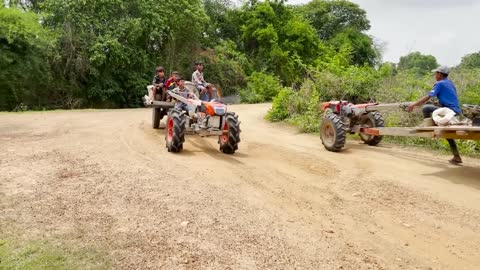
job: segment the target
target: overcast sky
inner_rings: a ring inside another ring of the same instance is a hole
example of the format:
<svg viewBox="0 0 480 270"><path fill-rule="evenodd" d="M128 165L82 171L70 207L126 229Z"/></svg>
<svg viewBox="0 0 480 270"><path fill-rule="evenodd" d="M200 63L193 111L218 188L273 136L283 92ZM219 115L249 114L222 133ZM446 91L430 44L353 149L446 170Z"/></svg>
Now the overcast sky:
<svg viewBox="0 0 480 270"><path fill-rule="evenodd" d="M466 54L480 51L480 0L350 0L360 5L366 11L372 27L368 33L386 44L383 61L398 62L400 56L416 51L426 54L431 54L435 56L440 64L452 66L460 63L461 57ZM310 0L288 0L289 4L306 3Z"/></svg>

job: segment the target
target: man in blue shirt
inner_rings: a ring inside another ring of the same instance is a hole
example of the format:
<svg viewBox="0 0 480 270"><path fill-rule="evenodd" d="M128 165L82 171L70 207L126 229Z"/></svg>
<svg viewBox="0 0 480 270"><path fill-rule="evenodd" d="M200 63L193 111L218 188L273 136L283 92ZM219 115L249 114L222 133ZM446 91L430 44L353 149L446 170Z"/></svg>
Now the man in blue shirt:
<svg viewBox="0 0 480 270"><path fill-rule="evenodd" d="M428 95L422 98L416 102L410 105L407 109L408 112L412 112L414 108L420 106L424 104L433 97L437 97L441 107L445 107L451 109L458 115L462 113L460 107L456 89L452 81L448 80L449 68L445 66L441 66L431 72L435 72L435 76L436 82L433 88ZM454 164L461 164L462 162L456 143L453 139L447 139L454 157L448 162ZM440 107L432 105L425 105L422 109L424 118L431 118L433 112Z"/></svg>

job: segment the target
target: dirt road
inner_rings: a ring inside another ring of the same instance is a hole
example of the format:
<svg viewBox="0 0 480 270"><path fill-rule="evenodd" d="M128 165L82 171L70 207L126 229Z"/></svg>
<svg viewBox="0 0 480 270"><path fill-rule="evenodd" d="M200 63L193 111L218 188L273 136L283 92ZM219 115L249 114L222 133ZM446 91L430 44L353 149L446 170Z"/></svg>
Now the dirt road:
<svg viewBox="0 0 480 270"><path fill-rule="evenodd" d="M416 150L406 150L390 146L370 147L352 141L343 153L331 153L324 150L317 135L297 134L294 128L266 122L262 119L269 105L238 105L230 108L239 113L243 131L239 152L232 156L221 154L215 139L188 138L182 154L170 154L165 150L163 130L151 130L150 109L9 114L0 114L0 233L23 234L36 239L57 239L102 250L111 258L115 269L416 269L480 269L480 161L468 158L464 166L456 168L446 163L448 157Z"/></svg>

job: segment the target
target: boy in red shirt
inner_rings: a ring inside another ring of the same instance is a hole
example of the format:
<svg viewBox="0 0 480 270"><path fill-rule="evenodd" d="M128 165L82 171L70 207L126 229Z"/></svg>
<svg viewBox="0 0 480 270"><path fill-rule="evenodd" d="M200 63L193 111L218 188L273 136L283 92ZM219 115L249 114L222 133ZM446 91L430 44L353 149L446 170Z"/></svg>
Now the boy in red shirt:
<svg viewBox="0 0 480 270"><path fill-rule="evenodd" d="M177 81L179 77L179 73L177 71L173 71L171 74L170 78L167 80L165 85L167 90L171 90L177 87Z"/></svg>

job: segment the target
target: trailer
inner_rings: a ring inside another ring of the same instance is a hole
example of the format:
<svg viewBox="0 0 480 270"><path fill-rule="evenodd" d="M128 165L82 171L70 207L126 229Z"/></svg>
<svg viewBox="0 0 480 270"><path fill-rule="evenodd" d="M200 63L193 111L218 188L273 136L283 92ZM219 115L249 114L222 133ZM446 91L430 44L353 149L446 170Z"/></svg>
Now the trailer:
<svg viewBox="0 0 480 270"><path fill-rule="evenodd" d="M425 126L419 127L385 127L383 117L380 111L385 110L401 109L405 110L411 103L403 103L381 104L376 103L360 104L355 105L346 101L323 102L322 107L324 114L320 129L320 136L323 144L326 149L333 152L337 152L342 150L346 142L347 134L358 134L363 142L369 145L374 146L379 144L384 136L421 137L425 138L442 139L480 140L480 105L463 105L464 114L469 117L469 124L446 126L435 126L433 122Z"/></svg>
<svg viewBox="0 0 480 270"><path fill-rule="evenodd" d="M414 137L418 137L438 139L449 139L472 140L480 140L480 127L468 126L445 126L415 127L389 127L367 128L361 128L360 133L371 136L391 136Z"/></svg>

